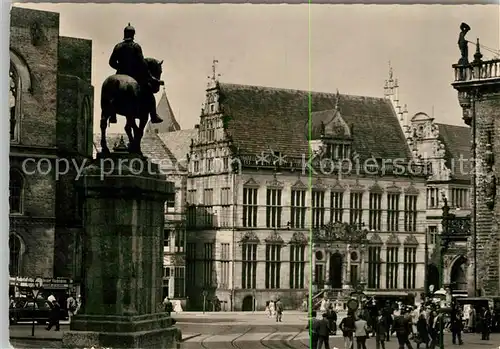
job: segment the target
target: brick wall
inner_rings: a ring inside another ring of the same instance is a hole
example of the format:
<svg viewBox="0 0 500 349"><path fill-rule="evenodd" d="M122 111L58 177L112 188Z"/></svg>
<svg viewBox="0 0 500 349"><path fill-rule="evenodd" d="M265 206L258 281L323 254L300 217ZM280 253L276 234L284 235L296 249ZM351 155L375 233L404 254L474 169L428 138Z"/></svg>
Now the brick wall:
<svg viewBox="0 0 500 349"><path fill-rule="evenodd" d="M27 93L23 93L22 97L21 126L20 137L22 145L51 146L56 146L56 140L57 82L59 19L59 14L50 12L18 8L14 7L11 10L11 22L10 45L11 51L20 57L21 61L28 67L31 80L31 90Z"/></svg>

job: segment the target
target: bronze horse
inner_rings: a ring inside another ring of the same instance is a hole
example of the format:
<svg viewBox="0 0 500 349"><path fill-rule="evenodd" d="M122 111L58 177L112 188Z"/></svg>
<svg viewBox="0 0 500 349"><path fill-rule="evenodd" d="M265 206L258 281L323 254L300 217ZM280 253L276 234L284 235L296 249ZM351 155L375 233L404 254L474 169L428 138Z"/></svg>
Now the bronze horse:
<svg viewBox="0 0 500 349"><path fill-rule="evenodd" d="M140 87L136 80L127 75L115 74L108 77L103 83L101 93L101 118L100 122L101 134L101 152L105 154L109 154L109 150L106 139L106 131L110 117L117 114L126 117L126 124L124 128L129 140L128 148L130 153L142 154L140 144L144 133L144 129L149 119L150 107L147 96L141 93ZM153 81L151 86L153 93L158 93L160 86L164 84L160 79L162 72L162 65L163 61L159 61L153 58L145 58L150 74L158 81ZM139 126L137 126L135 119L139 119Z"/></svg>

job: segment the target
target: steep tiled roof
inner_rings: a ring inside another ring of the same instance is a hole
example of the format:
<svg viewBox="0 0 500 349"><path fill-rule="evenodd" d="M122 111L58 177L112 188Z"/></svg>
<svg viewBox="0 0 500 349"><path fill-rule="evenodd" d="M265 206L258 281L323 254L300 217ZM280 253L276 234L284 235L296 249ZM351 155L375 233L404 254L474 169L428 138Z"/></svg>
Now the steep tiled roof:
<svg viewBox="0 0 500 349"><path fill-rule="evenodd" d="M176 119L169 102L165 90L163 90L161 98L157 106L157 113L164 121L159 124L151 124L148 120L145 130L146 132L157 133L161 133L168 132L177 131L181 129Z"/></svg>
<svg viewBox="0 0 500 349"><path fill-rule="evenodd" d="M175 160L172 154L162 141L157 134L148 134L146 133L143 138L141 144L142 151L144 155L151 159L152 162L159 164L161 168L165 170L174 168ZM122 135L126 143L129 140L125 134L117 133L109 133L107 136L108 146L111 150L119 141ZM100 143L100 133L94 135L94 156L101 150Z"/></svg>
<svg viewBox="0 0 500 349"><path fill-rule="evenodd" d="M197 137L198 129L186 129L172 132L162 133L158 133L157 135L161 140L165 146L169 149L175 161L183 163L187 160L187 155L190 151L191 140Z"/></svg>
<svg viewBox="0 0 500 349"><path fill-rule="evenodd" d="M437 124L439 129L439 139L445 145L446 155L445 153L447 167L452 170L452 176L457 179L464 180L470 180L471 170L472 169L470 159L472 159L471 148L471 142L472 138L471 131L469 127L444 124ZM464 161L460 161L460 159L464 159Z"/></svg>
<svg viewBox="0 0 500 349"><path fill-rule="evenodd" d="M337 98L336 94L253 86L220 83L221 99L227 119L228 132L242 154L257 154L270 148L289 157L300 157L304 154L308 154L308 142L307 138L309 113L309 94L311 98L311 112L325 111L334 109ZM362 157L402 158L406 159L410 158L409 150L396 116L390 101L381 98L340 95L339 100L340 113L350 128L354 139L353 149ZM317 118L327 117L334 113L318 113ZM313 117L313 127L322 121Z"/></svg>

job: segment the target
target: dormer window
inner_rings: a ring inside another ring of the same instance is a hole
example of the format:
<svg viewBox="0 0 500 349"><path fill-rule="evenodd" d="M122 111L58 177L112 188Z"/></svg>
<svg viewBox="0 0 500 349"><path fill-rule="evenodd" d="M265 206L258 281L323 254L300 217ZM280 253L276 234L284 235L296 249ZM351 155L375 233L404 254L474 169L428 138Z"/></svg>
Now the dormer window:
<svg viewBox="0 0 500 349"><path fill-rule="evenodd" d="M328 145L328 154L331 159L336 159L340 160L345 159L349 159L351 154L351 149L350 144L342 143L334 143Z"/></svg>

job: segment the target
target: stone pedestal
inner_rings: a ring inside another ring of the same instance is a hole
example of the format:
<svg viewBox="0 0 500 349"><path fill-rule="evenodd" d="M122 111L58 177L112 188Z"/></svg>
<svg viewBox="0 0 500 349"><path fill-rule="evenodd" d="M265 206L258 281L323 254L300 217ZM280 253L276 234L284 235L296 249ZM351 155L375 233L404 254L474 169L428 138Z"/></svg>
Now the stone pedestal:
<svg viewBox="0 0 500 349"><path fill-rule="evenodd" d="M161 175L157 166L151 163L145 158L133 157L125 152L116 151L105 158L99 157L93 164L86 168L81 183L82 192L85 198L85 219L82 298L83 304L79 314L72 319L70 330L63 335L63 348L175 348L180 341L180 331L172 326L173 320L163 311L162 302L164 204L167 199L172 199L175 194L174 183L165 181L165 176Z"/></svg>

